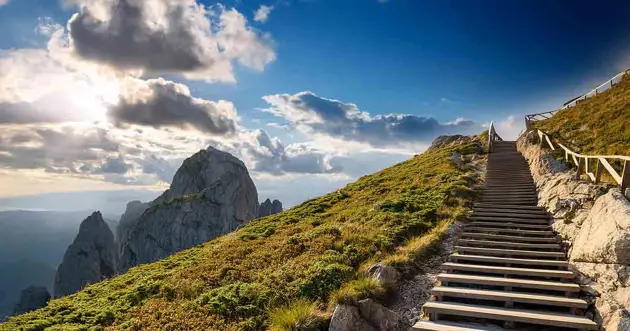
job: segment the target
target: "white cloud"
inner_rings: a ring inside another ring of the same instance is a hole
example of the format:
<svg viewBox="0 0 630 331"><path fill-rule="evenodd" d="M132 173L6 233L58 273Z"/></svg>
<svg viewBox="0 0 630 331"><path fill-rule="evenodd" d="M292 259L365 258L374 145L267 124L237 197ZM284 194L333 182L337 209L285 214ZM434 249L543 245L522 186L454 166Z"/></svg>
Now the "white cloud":
<svg viewBox="0 0 630 331"><path fill-rule="evenodd" d="M275 59L275 54L271 46L271 37L267 34L260 33L248 26L246 18L234 9L227 9L220 5L208 8L194 0L146 0L142 1L126 0L113 1L101 0L71 0L80 9L68 22L71 49L78 55L86 59L109 65L119 70L134 71L140 70L152 74L181 74L188 78L208 81L235 82L231 61L236 61L245 66L260 70Z"/></svg>
<svg viewBox="0 0 630 331"><path fill-rule="evenodd" d="M273 6L271 6L261 5L258 10L256 10L254 18L255 21L260 22L266 22L268 19L269 15L273 9Z"/></svg>
<svg viewBox="0 0 630 331"><path fill-rule="evenodd" d="M9 0L0 0L0 6L6 5L7 4Z"/></svg>
<svg viewBox="0 0 630 331"><path fill-rule="evenodd" d="M516 140L521 132L525 127L523 120L517 121L514 115L509 115L504 119L498 122L496 126L497 133L505 140Z"/></svg>

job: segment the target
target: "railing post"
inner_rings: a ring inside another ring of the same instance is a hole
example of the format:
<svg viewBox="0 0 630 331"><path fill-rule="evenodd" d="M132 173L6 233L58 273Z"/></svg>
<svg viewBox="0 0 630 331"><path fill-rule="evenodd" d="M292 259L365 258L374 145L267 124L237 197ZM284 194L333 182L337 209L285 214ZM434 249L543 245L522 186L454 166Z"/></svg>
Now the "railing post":
<svg viewBox="0 0 630 331"><path fill-rule="evenodd" d="M623 194L630 199L628 192L625 191L630 188L630 161L625 159L624 164L623 171L621 177L621 190L622 194Z"/></svg>
<svg viewBox="0 0 630 331"><path fill-rule="evenodd" d="M582 159L583 158L577 157L577 165L576 178L578 181L581 177L581 174L583 170L584 164L584 163Z"/></svg>
<svg viewBox="0 0 630 331"><path fill-rule="evenodd" d="M599 158L597 159L597 163L595 175L595 183L599 183L601 180L601 176L603 169L603 164Z"/></svg>

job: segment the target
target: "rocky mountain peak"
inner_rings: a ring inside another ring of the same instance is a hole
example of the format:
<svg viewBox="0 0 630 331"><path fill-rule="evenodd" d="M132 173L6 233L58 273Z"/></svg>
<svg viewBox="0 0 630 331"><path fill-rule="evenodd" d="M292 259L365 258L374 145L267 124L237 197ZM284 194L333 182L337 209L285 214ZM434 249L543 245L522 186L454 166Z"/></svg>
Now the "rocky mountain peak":
<svg viewBox="0 0 630 331"><path fill-rule="evenodd" d="M21 291L20 300L15 306L13 314L18 315L26 313L40 308L46 306L51 297L51 296L46 287L40 286L30 286Z"/></svg>
<svg viewBox="0 0 630 331"><path fill-rule="evenodd" d="M79 231L73 242L68 248L60 265L57 270L54 287L54 296L58 297L74 293L83 288L86 284L97 282L114 275L116 271L116 263L117 257L114 236L108 225L103 219L101 213L97 211L84 220L79 227Z"/></svg>
<svg viewBox="0 0 630 331"><path fill-rule="evenodd" d="M259 216L257 217L263 217L278 213L283 211L282 203L278 200L273 200L273 202L268 198L260 205L259 210Z"/></svg>

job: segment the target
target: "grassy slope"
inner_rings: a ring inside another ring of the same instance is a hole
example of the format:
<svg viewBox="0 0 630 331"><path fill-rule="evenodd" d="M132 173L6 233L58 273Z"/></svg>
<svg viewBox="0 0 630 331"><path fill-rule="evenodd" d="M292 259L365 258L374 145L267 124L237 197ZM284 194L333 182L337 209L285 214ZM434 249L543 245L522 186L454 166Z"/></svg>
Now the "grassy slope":
<svg viewBox="0 0 630 331"><path fill-rule="evenodd" d="M386 261L399 266L411 265L414 259L429 251L455 218L462 216L472 196L470 172L455 167L449 159L451 150L469 151L472 145L460 145L426 153L371 175L363 177L342 189L309 201L284 212L251 222L238 231L154 263L140 266L114 278L89 286L77 294L54 300L46 308L14 318L0 326L0 330L37 330L49 327L53 330L147 329L156 330L207 329L260 330L269 326L269 312L277 307L306 299L324 310L331 293L356 279L361 268L374 261Z"/></svg>
<svg viewBox="0 0 630 331"><path fill-rule="evenodd" d="M573 107L562 110L549 119L535 123L535 127L539 128L556 138L568 143L574 150L589 154L612 155L630 155L630 77L626 76L616 85L600 94L582 101Z"/></svg>

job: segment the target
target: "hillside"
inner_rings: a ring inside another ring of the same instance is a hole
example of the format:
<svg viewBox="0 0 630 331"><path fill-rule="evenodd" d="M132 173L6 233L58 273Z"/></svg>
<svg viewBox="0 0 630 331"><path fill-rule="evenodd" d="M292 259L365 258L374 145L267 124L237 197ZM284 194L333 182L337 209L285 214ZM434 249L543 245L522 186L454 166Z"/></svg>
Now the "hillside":
<svg viewBox="0 0 630 331"><path fill-rule="evenodd" d="M554 137L569 144L571 148L582 153L606 155L630 155L630 106L630 78L627 74L620 82L602 93L579 102L576 106L561 110L549 119L533 123L535 128L539 128Z"/></svg>
<svg viewBox="0 0 630 331"><path fill-rule="evenodd" d="M13 318L0 326L0 330L39 330L49 327L60 330L97 328L171 330L194 329L219 330L223 329L258 330L269 327L271 318L276 328L289 323L296 314L307 324L331 312L327 306L331 296L341 301L353 296L365 296L382 290L356 280L361 269L378 260L399 267L402 271L411 269L415 260L430 252L453 220L463 216L474 195L471 171L454 165L450 157L455 150L463 154L473 153L479 144L469 141L430 151L371 175L365 176L341 189L303 203L289 210L253 221L234 232L188 250L182 251L157 262L132 268L126 273L90 286L76 294L52 301L46 308ZM288 305L302 309L303 314L279 313L275 308ZM344 292L337 291L344 284Z"/></svg>

